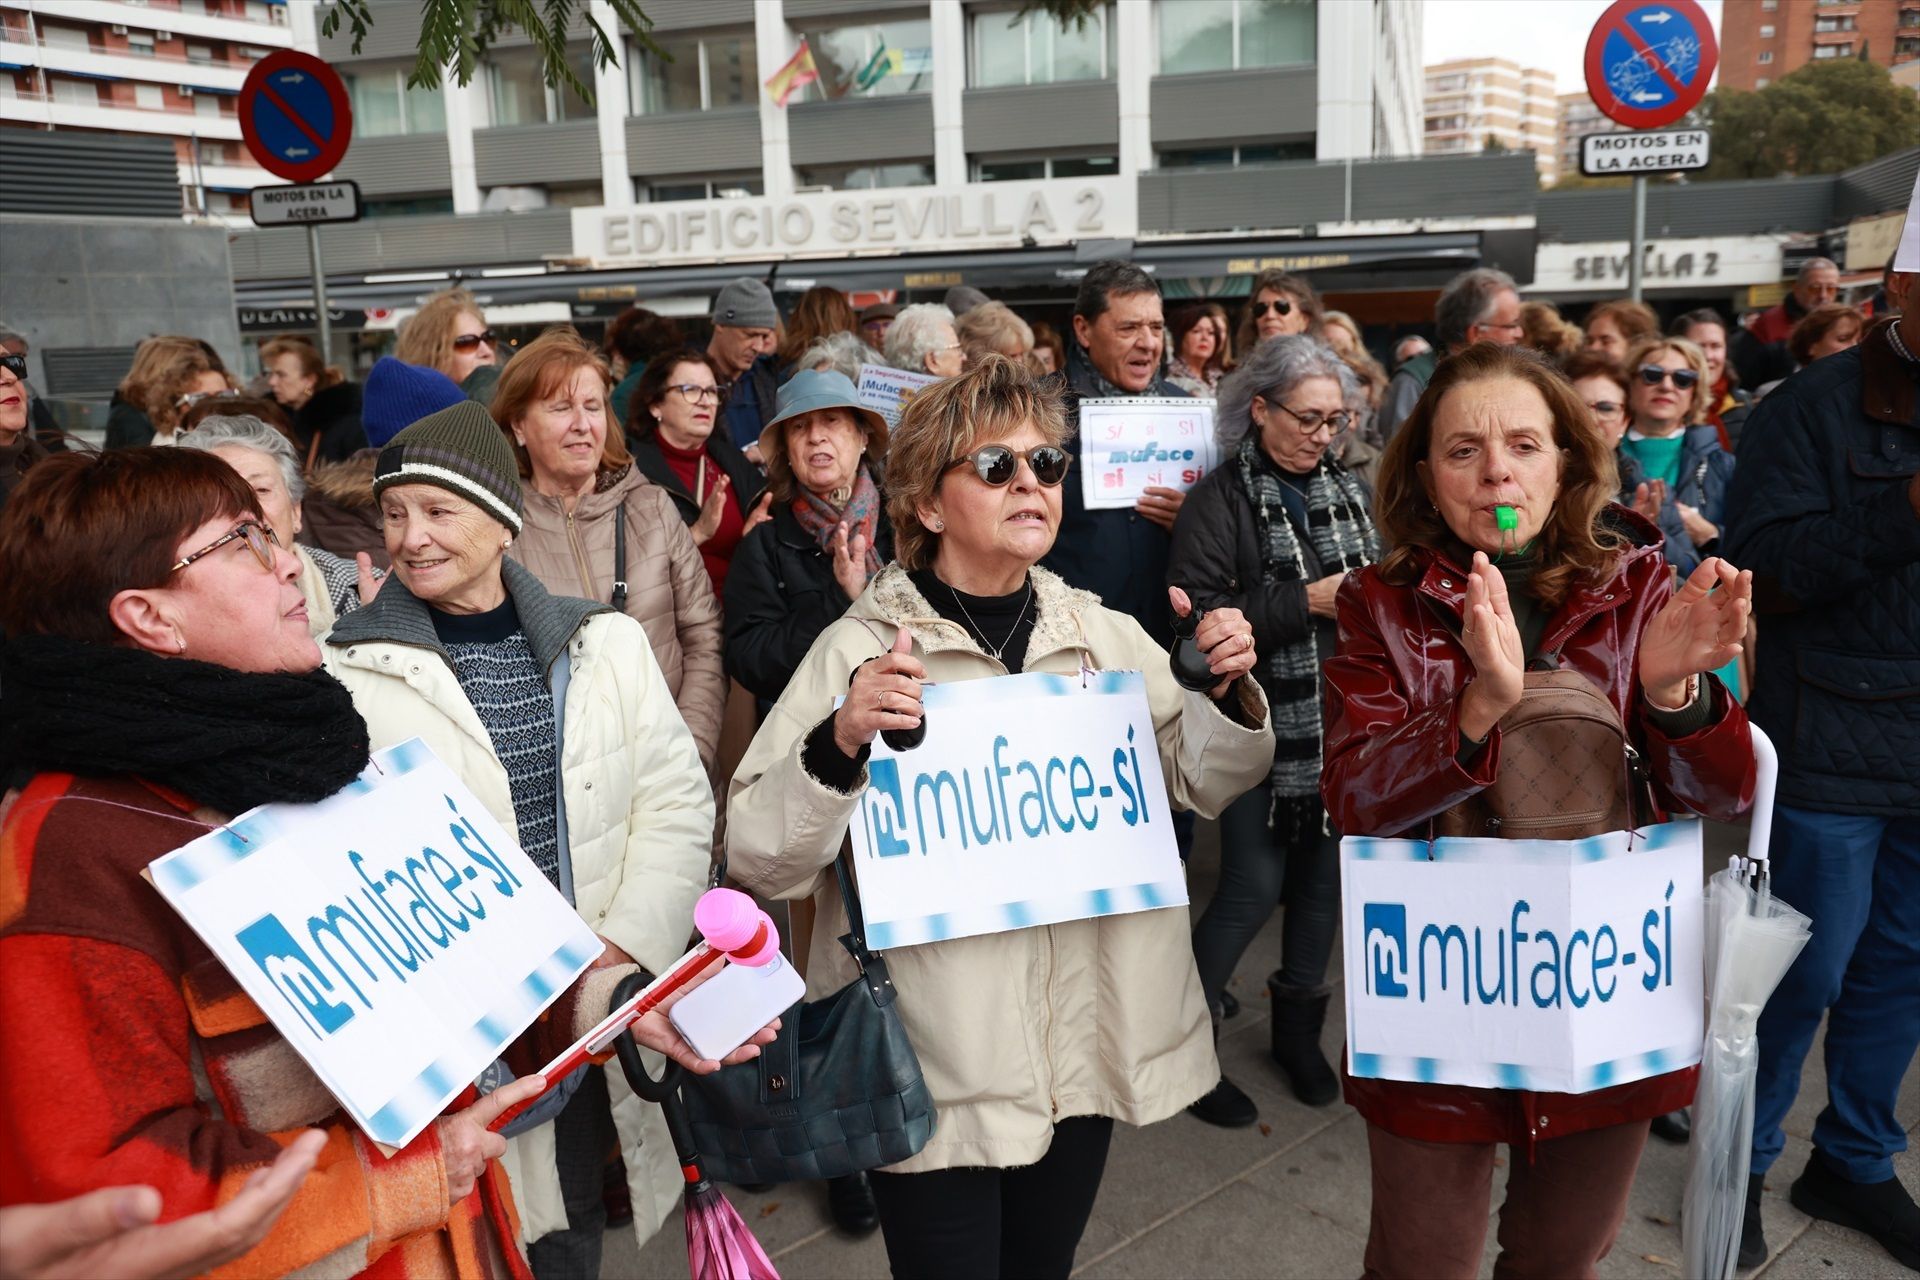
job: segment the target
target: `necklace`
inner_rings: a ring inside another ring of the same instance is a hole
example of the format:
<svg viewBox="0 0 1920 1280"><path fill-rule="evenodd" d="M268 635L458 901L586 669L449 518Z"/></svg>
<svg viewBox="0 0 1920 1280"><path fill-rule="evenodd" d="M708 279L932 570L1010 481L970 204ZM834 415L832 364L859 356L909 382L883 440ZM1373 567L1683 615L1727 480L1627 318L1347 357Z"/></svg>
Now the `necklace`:
<svg viewBox="0 0 1920 1280"><path fill-rule="evenodd" d="M961 597L961 593L950 587L956 604L990 656L997 661L1002 661L1003 652L1018 630L1032 599L1032 586L1029 578L1021 608L1007 634L998 648L991 645L984 631L972 617Z"/></svg>

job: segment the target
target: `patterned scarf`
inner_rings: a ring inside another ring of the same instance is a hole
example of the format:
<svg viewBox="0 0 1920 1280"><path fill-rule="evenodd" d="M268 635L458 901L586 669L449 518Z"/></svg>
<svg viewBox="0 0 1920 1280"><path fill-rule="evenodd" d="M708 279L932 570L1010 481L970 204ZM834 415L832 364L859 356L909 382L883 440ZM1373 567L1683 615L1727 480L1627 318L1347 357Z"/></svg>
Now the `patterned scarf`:
<svg viewBox="0 0 1920 1280"><path fill-rule="evenodd" d="M844 525L847 529L849 540L856 534L864 534L867 540L866 577L870 579L882 566L877 547L877 533L881 499L867 465L863 460L857 471L850 496L842 508L837 508L826 499L802 488L792 503L792 511L801 527L815 538L819 546L831 556L837 531Z"/></svg>
<svg viewBox="0 0 1920 1280"><path fill-rule="evenodd" d="M1317 620L1304 639L1267 650L1260 679L1269 699L1277 747L1270 777L1276 812L1281 801L1318 796L1321 761L1322 713ZM1329 456L1310 475L1306 496L1310 540L1323 576L1358 569L1378 559L1382 546L1368 514L1368 499L1362 483ZM1287 513L1282 480L1249 437L1241 443L1237 461L1241 479L1254 508L1262 552L1263 582L1269 586L1305 581L1308 573L1300 544Z"/></svg>

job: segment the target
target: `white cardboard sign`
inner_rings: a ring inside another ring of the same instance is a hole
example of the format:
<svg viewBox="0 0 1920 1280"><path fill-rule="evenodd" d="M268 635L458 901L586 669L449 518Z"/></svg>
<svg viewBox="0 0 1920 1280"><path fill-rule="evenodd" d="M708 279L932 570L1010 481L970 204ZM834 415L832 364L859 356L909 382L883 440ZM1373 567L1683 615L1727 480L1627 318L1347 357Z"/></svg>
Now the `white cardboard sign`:
<svg viewBox="0 0 1920 1280"><path fill-rule="evenodd" d="M1131 508L1151 485L1186 492L1217 464L1218 448L1213 429L1215 401L1208 399L1124 397L1079 400L1079 450L1086 509Z"/></svg>
<svg viewBox="0 0 1920 1280"><path fill-rule="evenodd" d="M559 996L602 950L601 942L457 777L418 738L379 752L359 779L316 805L264 805L150 864L153 881L369 1136L387 1147L402 1148Z"/></svg>
<svg viewBox="0 0 1920 1280"><path fill-rule="evenodd" d="M906 405L918 391L940 380L933 375L883 366L861 365L859 372L857 398L862 405L880 413L890 429L896 428Z"/></svg>
<svg viewBox="0 0 1920 1280"><path fill-rule="evenodd" d="M1445 838L1432 842L1351 837L1342 841L1343 927L1351 1072L1353 1076L1578 1094L1698 1064L1702 1052L1704 919L1700 822L1675 821L1629 834L1621 832L1575 841Z"/></svg>
<svg viewBox="0 0 1920 1280"><path fill-rule="evenodd" d="M1035 673L923 686L927 731L921 746L896 754L877 737L850 834L869 944L877 950L1072 920L1187 904L1187 888L1176 846L1143 675L1137 670L1070 675Z"/></svg>

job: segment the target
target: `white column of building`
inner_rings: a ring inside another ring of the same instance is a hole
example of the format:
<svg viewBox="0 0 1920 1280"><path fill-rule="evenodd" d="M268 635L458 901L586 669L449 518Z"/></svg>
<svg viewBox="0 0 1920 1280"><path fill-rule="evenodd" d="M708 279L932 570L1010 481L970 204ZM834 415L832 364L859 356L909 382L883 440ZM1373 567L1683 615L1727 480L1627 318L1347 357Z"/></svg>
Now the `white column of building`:
<svg viewBox="0 0 1920 1280"><path fill-rule="evenodd" d="M461 87L453 69L443 68L445 126L454 212L458 214L477 213L481 210L482 198L478 182L473 136L476 118L483 114L479 78L485 68L477 69L475 81Z"/></svg>
<svg viewBox="0 0 1920 1280"><path fill-rule="evenodd" d="M634 186L628 167L625 128L628 111L627 60L636 55L626 42L616 14L608 0L592 0L589 11L602 30L618 43L616 61L605 65L595 64L594 82L604 203L608 207L626 207L634 204Z"/></svg>
<svg viewBox="0 0 1920 1280"><path fill-rule="evenodd" d="M1118 107L1118 176L1133 178L1153 167L1150 113L1151 80L1153 73L1153 6L1143 2L1116 4L1108 19L1116 24L1115 37L1116 61L1115 73Z"/></svg>
<svg viewBox="0 0 1920 1280"><path fill-rule="evenodd" d="M940 186L960 185L968 180L963 118L963 96L966 79L966 28L961 0L930 0L930 21L932 56L932 89L934 180Z"/></svg>
<svg viewBox="0 0 1920 1280"><path fill-rule="evenodd" d="M781 0L755 0L755 35L764 193L767 197L777 199L792 196L795 184L790 148L786 110L776 104L764 85L796 52L797 40L785 22Z"/></svg>
<svg viewBox="0 0 1920 1280"><path fill-rule="evenodd" d="M1317 5L1317 93L1316 150L1318 160L1366 158L1372 154L1372 110L1374 87L1373 4L1339 0Z"/></svg>
<svg viewBox="0 0 1920 1280"><path fill-rule="evenodd" d="M293 38L293 48L303 52L318 55L319 51L317 4L312 0L296 0L288 6L289 27Z"/></svg>

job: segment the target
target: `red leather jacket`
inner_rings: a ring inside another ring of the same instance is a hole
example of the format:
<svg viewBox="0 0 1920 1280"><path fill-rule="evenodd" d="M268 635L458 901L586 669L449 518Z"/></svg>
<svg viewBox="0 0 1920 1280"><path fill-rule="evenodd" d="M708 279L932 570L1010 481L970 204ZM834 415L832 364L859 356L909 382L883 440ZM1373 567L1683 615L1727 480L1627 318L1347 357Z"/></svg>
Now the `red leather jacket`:
<svg viewBox="0 0 1920 1280"><path fill-rule="evenodd" d="M1459 625L1465 598L1466 571L1439 553L1426 552L1413 586L1388 585L1375 566L1350 574L1337 595L1338 653L1326 663L1326 729L1322 792L1331 819L1342 833L1426 837L1428 820L1490 783L1499 769L1501 740L1497 726L1470 771L1457 763L1459 697L1475 670L1463 646L1432 606ZM1581 672L1611 699L1653 776L1657 801L1663 810L1684 809L1726 821L1751 804L1756 769L1746 714L1711 677L1703 676L1703 695L1712 697L1714 719L1706 728L1681 739L1667 738L1645 718L1637 673L1638 636L1673 594L1673 576L1662 558L1658 529L1625 508L1613 506L1605 517L1634 541L1607 583L1574 588L1546 626L1539 651L1559 650L1562 668ZM1690 1069L1579 1095L1346 1078L1346 1098L1371 1122L1400 1136L1439 1142L1508 1142L1518 1145L1663 1114L1691 1102L1697 1070Z"/></svg>

